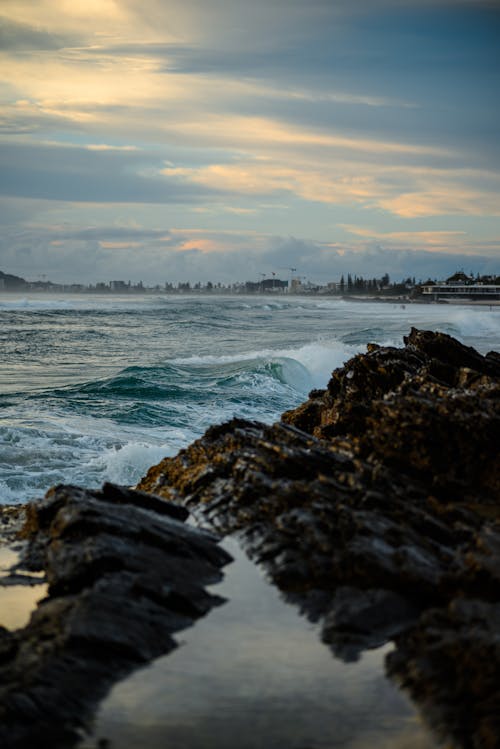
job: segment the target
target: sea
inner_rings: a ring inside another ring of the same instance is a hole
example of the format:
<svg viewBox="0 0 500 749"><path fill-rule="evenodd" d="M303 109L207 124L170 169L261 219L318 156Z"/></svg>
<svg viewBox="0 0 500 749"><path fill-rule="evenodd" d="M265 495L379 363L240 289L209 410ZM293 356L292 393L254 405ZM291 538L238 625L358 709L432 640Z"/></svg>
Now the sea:
<svg viewBox="0 0 500 749"><path fill-rule="evenodd" d="M211 425L223 422L234 416L273 423L283 411L304 402L310 389L325 387L332 371L372 342L399 346L412 326L446 332L483 352L500 348L500 307L389 302L352 302L330 297L181 295L22 295L3 294L0 299L0 503L20 503L42 497L48 488L60 482L96 487L107 481L133 486L151 465L191 443Z"/></svg>
<svg viewBox="0 0 500 749"><path fill-rule="evenodd" d="M0 503L19 503L40 498L51 485L65 481L95 488L106 480L133 486L153 463L189 444L211 426L236 416L273 423L283 411L302 403L311 389L325 387L332 371L372 342L400 346L412 327L443 331L484 353L500 349L500 307L346 301L329 297L152 295L136 296L15 296L0 296ZM179 648L114 684L74 749L165 749L358 749L437 749L441 744L409 697L384 676L384 660L393 644L362 653L358 662L341 662L321 642L320 624L309 621L287 602L241 550L235 537L221 541L235 561L224 569L224 580L212 588L226 602L176 638ZM38 586L0 586L0 624L14 629L25 625L35 604L47 593L43 579ZM0 548L0 572L15 562L16 552Z"/></svg>

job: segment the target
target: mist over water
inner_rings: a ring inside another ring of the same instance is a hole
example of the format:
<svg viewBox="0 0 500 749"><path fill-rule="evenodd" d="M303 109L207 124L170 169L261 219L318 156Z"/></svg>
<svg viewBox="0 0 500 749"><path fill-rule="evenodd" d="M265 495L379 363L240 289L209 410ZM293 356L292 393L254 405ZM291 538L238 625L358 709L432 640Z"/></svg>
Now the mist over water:
<svg viewBox="0 0 500 749"><path fill-rule="evenodd" d="M109 296L21 297L0 295L0 503L17 502L40 496L54 483L67 482L96 486L107 480L133 485L153 463L187 445L209 426L236 416L273 423L283 411L302 402L312 387L325 387L332 371L353 355L366 349L367 342L399 345L412 326L446 332L483 352L500 348L500 308L386 303L354 303L318 297L220 297L168 296L121 297Z"/></svg>

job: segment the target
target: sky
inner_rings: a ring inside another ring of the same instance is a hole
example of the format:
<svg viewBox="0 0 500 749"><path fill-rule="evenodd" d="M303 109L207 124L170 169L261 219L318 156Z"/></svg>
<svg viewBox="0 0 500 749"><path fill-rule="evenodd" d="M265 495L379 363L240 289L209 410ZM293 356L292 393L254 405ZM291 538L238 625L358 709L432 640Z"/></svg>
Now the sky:
<svg viewBox="0 0 500 749"><path fill-rule="evenodd" d="M234 282L260 279L262 274L301 278L316 282L338 281L342 274L441 279L459 270L500 274L500 0L1 0L0 15L0 270L34 280L45 276L55 282L142 281L147 284L186 281Z"/></svg>

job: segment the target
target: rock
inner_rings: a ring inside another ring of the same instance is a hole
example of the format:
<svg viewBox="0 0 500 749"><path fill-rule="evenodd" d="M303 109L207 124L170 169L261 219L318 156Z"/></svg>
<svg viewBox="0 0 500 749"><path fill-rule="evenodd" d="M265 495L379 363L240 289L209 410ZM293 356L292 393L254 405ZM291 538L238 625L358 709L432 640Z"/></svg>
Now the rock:
<svg viewBox="0 0 500 749"><path fill-rule="evenodd" d="M282 422L271 426L236 419L212 429L186 449L151 468L138 487L182 504L222 533L238 533L249 555L262 565L284 596L313 620L323 619L322 638L339 655L352 660L363 649L397 637L397 649L388 669L406 684L431 720L463 747L497 747L499 731L495 732L500 705L493 677L497 676L500 659L494 626L473 626L465 602L474 600L483 614L500 604L500 358L495 352L484 356L444 334L412 329L403 348L371 346L335 371L326 389L313 391L305 404L283 415ZM468 637L475 641L478 662L461 658L462 648ZM460 674L460 689L448 684L451 674ZM458 720L461 710L470 703L467 719ZM486 678L477 678L482 668Z"/></svg>
<svg viewBox="0 0 500 749"><path fill-rule="evenodd" d="M369 344L367 353L355 356L342 367L334 371L326 389L312 391L309 400L298 408L284 413L282 420L317 436L329 439L336 435L347 434L358 437L365 433L367 426L366 420L372 415L372 406L390 394L415 393L422 390L431 398L436 399L445 392L453 393L453 389L478 389L482 394L482 386L497 385L500 375L500 356L493 352L484 357L471 348L465 346L446 334L413 329L405 339L406 348L400 349Z"/></svg>
<svg viewBox="0 0 500 749"><path fill-rule="evenodd" d="M335 655L347 661L356 660L360 651L369 648L379 647L397 635L408 630L418 617L422 609L413 603L410 596L405 597L392 591L373 588L362 590L358 588L338 587L323 622L322 633L322 640L331 647ZM390 618L386 613L390 611Z"/></svg>
<svg viewBox="0 0 500 749"><path fill-rule="evenodd" d="M0 746L10 749L35 746L40 735L52 747L70 746L113 681L175 646L173 633L189 625L221 601L203 587L221 578L221 567L230 560L212 535L184 524L188 509L219 533L237 533L249 555L261 565L285 598L313 621L321 621L321 638L338 656L351 661L363 650L395 640L395 648L386 661L389 675L407 689L440 735L457 747L491 749L499 745L500 678L500 356L493 352L484 356L444 334L412 330L403 348L369 345L367 353L355 357L334 372L326 389L313 391L305 404L284 414L282 421L271 426L237 419L213 428L183 451L151 468L135 491L111 485L95 492L63 485L50 491L44 501L26 508L22 569L13 569L10 581L33 581L42 571L50 589L24 629L12 632L0 626ZM11 540L21 517L12 512L5 525Z"/></svg>
<svg viewBox="0 0 500 749"><path fill-rule="evenodd" d="M0 505L0 545L12 544L16 541L18 534L22 527L25 521L25 507L22 505Z"/></svg>
<svg viewBox="0 0 500 749"><path fill-rule="evenodd" d="M188 513L184 508L169 504L154 496L108 484L100 491L88 491L70 486L59 486L49 491L44 501L29 505L22 533L26 539L22 567L32 572L45 571L49 594L38 606L25 628L12 632L0 629L0 745L5 749L38 746L40 734L44 736L44 745L53 747L73 745L98 702L114 682L138 666L176 647L172 634L185 628L223 600L203 589L221 578L221 567L231 559L217 544L213 535L182 523Z"/></svg>
<svg viewBox="0 0 500 749"><path fill-rule="evenodd" d="M417 625L397 640L397 648L387 658L388 673L402 685L422 707L427 718L443 740L451 738L456 745L478 749L485 747L499 747L500 740L500 603L457 597L446 606L425 612Z"/></svg>
<svg viewBox="0 0 500 749"><path fill-rule="evenodd" d="M450 574L465 576L466 565L456 546L474 546L474 525L469 528L467 511L440 505L438 514L434 507L437 502L420 483L385 467L339 452L332 446L285 424L269 426L235 420L226 425L209 430L203 438L178 455L163 462L159 471L148 474L147 482L155 476L154 490L182 502L222 533L238 533L250 556L265 566L267 573L285 594L303 595L302 608L306 610L310 590L324 590L333 594L339 586L381 588L404 594L411 588L411 598L420 604L438 602L444 589L450 586ZM208 478L205 465L216 463L215 475ZM387 608L388 620L393 614Z"/></svg>

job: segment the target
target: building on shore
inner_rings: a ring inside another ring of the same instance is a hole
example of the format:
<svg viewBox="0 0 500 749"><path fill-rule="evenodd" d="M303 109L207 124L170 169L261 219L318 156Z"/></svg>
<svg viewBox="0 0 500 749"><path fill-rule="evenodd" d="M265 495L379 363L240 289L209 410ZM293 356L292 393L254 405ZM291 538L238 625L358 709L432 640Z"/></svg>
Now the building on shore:
<svg viewBox="0 0 500 749"><path fill-rule="evenodd" d="M274 277L272 278L264 278L260 281L255 282L247 281L244 288L246 293L279 292L284 293L288 288L288 281L284 281Z"/></svg>
<svg viewBox="0 0 500 749"><path fill-rule="evenodd" d="M481 300L496 300L500 299L500 284L488 283L466 283L463 281L452 282L448 281L441 283L427 283L422 286L422 294L434 300L451 300L456 299Z"/></svg>

